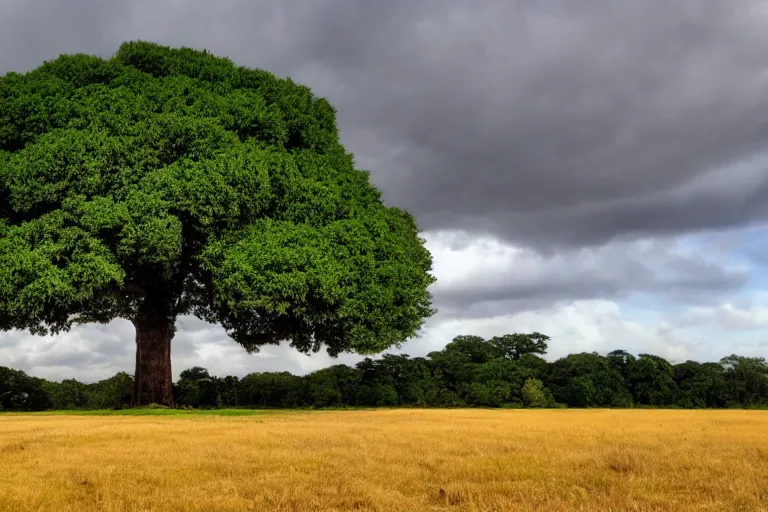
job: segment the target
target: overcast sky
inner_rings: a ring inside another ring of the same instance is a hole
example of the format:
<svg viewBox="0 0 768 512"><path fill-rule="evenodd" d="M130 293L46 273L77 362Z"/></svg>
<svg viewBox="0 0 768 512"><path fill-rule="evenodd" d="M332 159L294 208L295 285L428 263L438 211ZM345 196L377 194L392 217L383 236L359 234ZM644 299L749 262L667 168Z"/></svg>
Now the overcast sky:
<svg viewBox="0 0 768 512"><path fill-rule="evenodd" d="M0 73L26 71L65 52L112 56L122 41L139 39L209 50L243 65L262 68L308 85L337 108L342 140L391 203L415 213L434 256L437 281L433 290L439 314L399 351L418 356L442 347L457 334L492 335L535 330L551 335L550 358L581 351L606 352L617 348L658 354L674 360L715 360L732 353L768 356L768 228L768 6L760 0L518 0L473 2L452 0L323 1L183 0L0 0ZM118 320L109 325L81 327L57 338L38 338L20 332L0 333L0 363L43 377L94 380L133 369L135 347L131 323ZM252 371L281 370L303 373L340 361L356 362L357 356L300 355L288 347L270 347L250 356L228 339L221 328L184 317L173 345L174 374L198 364L214 373L244 375Z"/></svg>

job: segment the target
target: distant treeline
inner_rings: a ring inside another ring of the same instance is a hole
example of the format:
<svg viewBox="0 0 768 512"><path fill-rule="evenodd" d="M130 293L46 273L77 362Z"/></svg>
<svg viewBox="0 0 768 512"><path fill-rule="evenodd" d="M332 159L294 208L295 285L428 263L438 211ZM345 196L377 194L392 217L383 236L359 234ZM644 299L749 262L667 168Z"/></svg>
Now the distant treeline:
<svg viewBox="0 0 768 512"><path fill-rule="evenodd" d="M197 367L183 371L173 389L177 405L198 408L233 407L270 408L398 406L413 407L612 407L755 408L768 407L768 362L763 358L728 356L717 362L703 363L689 361L675 365L658 356L648 354L632 355L620 349L604 355L594 353L573 354L550 363L540 357L546 353L548 337L539 333L498 336L487 340L477 336L458 336L442 350L421 358L389 354L377 359L366 359L353 367L337 365L303 376L282 372L251 373L243 378L210 376L207 370ZM20 371L0 367L0 410L95 409L130 407L134 380L126 372L96 383L86 384L72 379L57 382L31 377Z"/></svg>

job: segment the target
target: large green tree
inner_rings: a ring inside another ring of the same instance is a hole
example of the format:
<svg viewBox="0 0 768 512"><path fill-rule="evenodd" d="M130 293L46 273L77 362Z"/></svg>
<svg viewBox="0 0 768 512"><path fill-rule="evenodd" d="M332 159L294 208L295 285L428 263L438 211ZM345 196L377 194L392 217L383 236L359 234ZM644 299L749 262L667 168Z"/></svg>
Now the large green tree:
<svg viewBox="0 0 768 512"><path fill-rule="evenodd" d="M0 328L25 329L37 334L58 333L80 323L128 319L136 326L135 402L172 404L171 341L177 316L190 314L222 325L230 336L250 351L285 340L301 351L377 353L414 335L431 313L431 257L410 213L384 205L367 172L355 169L352 155L340 144L333 107L305 87L263 71L236 66L229 60L187 48L175 49L144 42L129 42L109 60L83 55L64 55L25 74L10 73L0 78Z"/></svg>

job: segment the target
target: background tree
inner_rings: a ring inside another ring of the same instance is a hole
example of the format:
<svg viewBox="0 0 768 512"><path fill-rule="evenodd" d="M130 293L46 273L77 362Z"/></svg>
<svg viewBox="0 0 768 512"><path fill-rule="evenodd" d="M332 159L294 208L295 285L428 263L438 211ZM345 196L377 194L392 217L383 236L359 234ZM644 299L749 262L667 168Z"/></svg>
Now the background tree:
<svg viewBox="0 0 768 512"><path fill-rule="evenodd" d="M494 345L490 343L480 336L472 335L460 335L453 338L451 342L447 344L444 350L447 353L455 354L463 356L468 362L475 363L483 363L502 356L502 352Z"/></svg>
<svg viewBox="0 0 768 512"><path fill-rule="evenodd" d="M674 378L674 370L671 364L661 357L649 354L640 354L630 367L627 383L632 393L635 403L656 406L667 406L675 404L677 398L678 388Z"/></svg>
<svg viewBox="0 0 768 512"><path fill-rule="evenodd" d="M293 375L288 372L265 372L249 374L240 381L240 388L239 395L242 405L253 407L266 408L282 407L287 408L306 406L308 393L307 391L306 380L301 377Z"/></svg>
<svg viewBox="0 0 768 512"><path fill-rule="evenodd" d="M89 385L89 402L88 407L94 409L120 409L130 404L133 392L134 386L133 378L125 372L119 372L114 376Z"/></svg>
<svg viewBox="0 0 768 512"><path fill-rule="evenodd" d="M548 384L553 393L556 400L574 407L587 407L632 406L632 400L623 378L619 372L610 364L609 359L596 353L581 353L569 355L554 362L551 366Z"/></svg>
<svg viewBox="0 0 768 512"><path fill-rule="evenodd" d="M732 355L721 359L720 363L725 371L724 376L726 392L726 399L728 405L740 407L768 405L768 363L764 358L750 357L744 357L736 355Z"/></svg>
<svg viewBox="0 0 768 512"><path fill-rule="evenodd" d="M544 383L538 379L532 378L526 380L521 391L521 396L523 404L527 407L532 407L537 408L554 406L554 399L550 391L544 387Z"/></svg>
<svg viewBox="0 0 768 512"><path fill-rule="evenodd" d="M239 389L240 385L238 377L234 376L227 376L223 379L219 379L219 383L218 398L217 403L222 406L227 407L236 407L240 405L239 396Z"/></svg>
<svg viewBox="0 0 768 512"><path fill-rule="evenodd" d="M29 376L24 372L5 367L0 366L0 410L37 411L47 409L53 405L45 387L45 381Z"/></svg>
<svg viewBox="0 0 768 512"><path fill-rule="evenodd" d="M430 369L425 359L421 358L411 358L407 355L384 354L380 359L374 360L368 358L355 365L361 373L361 384L366 387L367 392L376 395L376 399L367 400L373 405L382 400L382 392L387 398L394 396L390 390L394 390L398 402L390 405L425 405L436 392Z"/></svg>
<svg viewBox="0 0 768 512"><path fill-rule="evenodd" d="M723 367L717 364L709 363L704 364L694 361L688 361L673 366L674 379L678 389L676 405L687 408L719 407L725 404L725 384Z"/></svg>
<svg viewBox="0 0 768 512"><path fill-rule="evenodd" d="M341 364L329 367L334 373L341 396L343 404L349 406L356 406L359 402L359 398L361 379L361 372L356 368L351 367Z"/></svg>
<svg viewBox="0 0 768 512"><path fill-rule="evenodd" d="M414 335L432 311L430 305L431 259L411 214L384 205L366 172L355 169L352 157L339 142L334 109L307 88L263 71L235 66L232 61L189 49L174 49L145 42L124 43L110 61L86 55L64 55L26 74L10 73L0 78L0 329L26 329L35 334L58 333L77 323L130 319L136 330L135 402L172 404L171 342L177 316L190 314L222 325L233 339L250 351L285 340L304 353L325 347L332 356L342 352L377 353Z"/></svg>
<svg viewBox="0 0 768 512"><path fill-rule="evenodd" d="M635 356L623 350L615 350L608 353L606 357L610 366L621 374L622 378L627 382L630 376L631 370L637 359Z"/></svg>
<svg viewBox="0 0 768 512"><path fill-rule="evenodd" d="M446 405L457 406L463 403L461 398L467 395L469 387L475 376L475 366L491 360L496 356L495 349L486 343L484 339L478 336L467 336L463 335L455 337L442 351L435 351L428 354L429 362L433 375L439 382L439 394L443 397L441 401Z"/></svg>
<svg viewBox="0 0 768 512"><path fill-rule="evenodd" d="M523 405L521 391L527 379L534 377L534 373L531 369L524 366L518 361L500 357L494 359L474 367L473 378L467 394L462 393L468 403L478 405L496 407L508 404Z"/></svg>
<svg viewBox="0 0 768 512"><path fill-rule="evenodd" d="M214 407L219 405L220 390L224 387L219 385L221 380L210 375L206 369L199 367L195 367L181 372L179 380L174 387L176 402L180 405L185 405L193 407Z"/></svg>
<svg viewBox="0 0 768 512"><path fill-rule="evenodd" d="M74 379L66 379L58 383L52 383L44 386L51 400L52 408L57 409L85 409L89 407L90 403L90 395L88 385L80 382Z"/></svg>
<svg viewBox="0 0 768 512"><path fill-rule="evenodd" d="M343 404L343 396L338 383L335 371L330 368L326 368L313 372L305 377L308 393L308 398L311 404L317 407L329 407L338 406Z"/></svg>
<svg viewBox="0 0 768 512"><path fill-rule="evenodd" d="M546 353L548 347L547 342L550 338L538 332L527 334L508 334L491 338L488 343L495 348L506 357L516 360L527 354L542 355Z"/></svg>

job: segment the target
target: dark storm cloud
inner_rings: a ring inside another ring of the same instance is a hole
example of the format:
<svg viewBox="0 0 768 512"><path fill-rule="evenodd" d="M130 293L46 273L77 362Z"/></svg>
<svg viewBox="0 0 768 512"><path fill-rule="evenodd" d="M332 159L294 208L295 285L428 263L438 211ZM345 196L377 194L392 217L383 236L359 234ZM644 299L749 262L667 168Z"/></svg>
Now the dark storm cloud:
<svg viewBox="0 0 768 512"><path fill-rule="evenodd" d="M737 162L762 153L768 130L768 12L758 0L671 2L660 0L612 2L606 0L470 2L426 0L419 2L267 2L103 1L55 2L6 0L0 25L0 70L29 68L62 52L82 51L109 55L122 40L142 38L174 45L204 47L241 63L295 76L338 107L343 139L385 192L388 201L412 209L425 229L458 228L489 231L513 241L541 246L599 243L611 238L659 232L672 233L744 224L766 214L763 198L768 190L768 167L761 159L733 168Z"/></svg>

